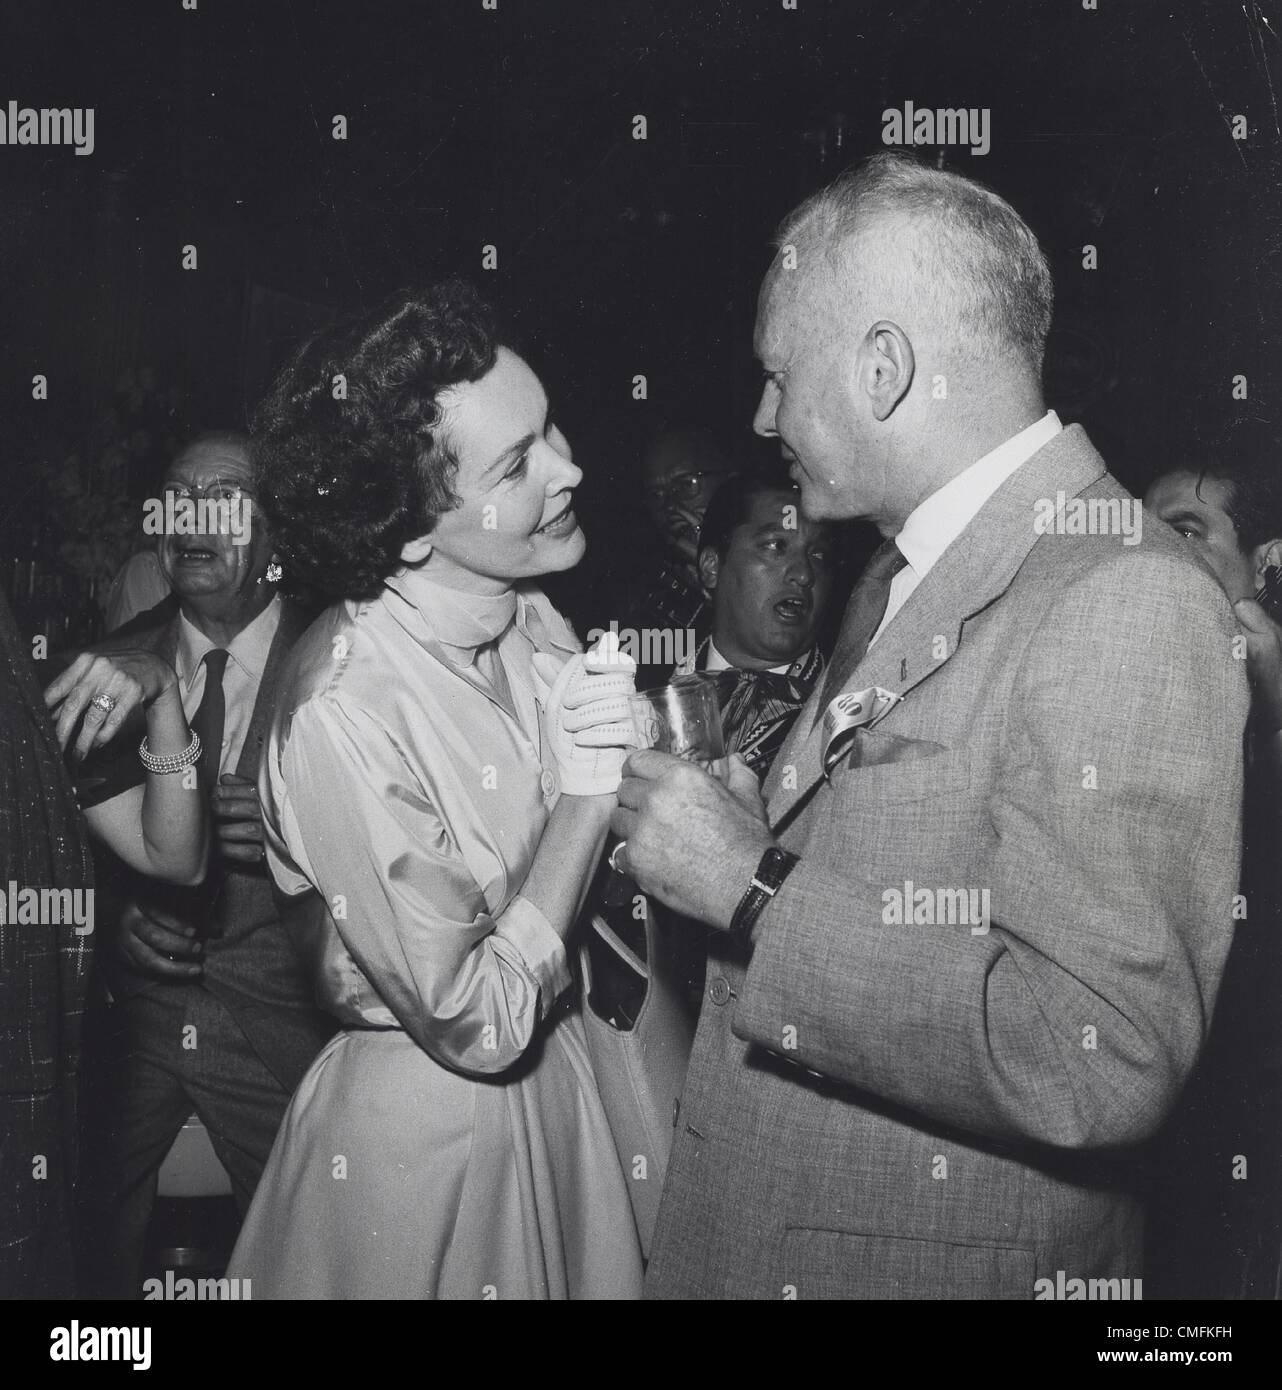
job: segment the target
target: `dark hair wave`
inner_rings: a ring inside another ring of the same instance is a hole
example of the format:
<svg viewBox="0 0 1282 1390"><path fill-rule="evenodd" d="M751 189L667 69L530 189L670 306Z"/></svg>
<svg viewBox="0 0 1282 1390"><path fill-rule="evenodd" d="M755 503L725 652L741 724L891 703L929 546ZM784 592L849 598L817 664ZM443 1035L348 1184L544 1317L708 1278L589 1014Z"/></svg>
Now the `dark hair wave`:
<svg viewBox="0 0 1282 1390"><path fill-rule="evenodd" d="M431 532L439 516L459 503L452 486L458 462L442 427L441 393L451 386L480 379L493 366L501 341L495 314L471 286L456 277L425 287L400 290L376 309L326 327L310 339L284 368L254 415L251 439L257 494L271 527L276 550L291 577L335 598L372 598L399 566L402 546Z"/></svg>

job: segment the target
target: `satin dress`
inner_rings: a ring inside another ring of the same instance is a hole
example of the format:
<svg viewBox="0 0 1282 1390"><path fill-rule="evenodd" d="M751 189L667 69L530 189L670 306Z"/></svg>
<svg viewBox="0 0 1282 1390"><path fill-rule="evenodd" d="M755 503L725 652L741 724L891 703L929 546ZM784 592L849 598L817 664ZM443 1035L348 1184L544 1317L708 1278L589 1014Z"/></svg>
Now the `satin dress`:
<svg viewBox="0 0 1282 1390"><path fill-rule="evenodd" d="M529 669L536 649L568 659L579 643L541 592L523 588L491 600L444 589L418 572L393 578L375 601L337 604L319 618L292 653L259 780L269 867L281 892L314 895L313 927L299 944L316 975L319 1002L345 1024L312 1065L292 1099L227 1272L250 1282L252 1298L639 1298L643 1265L628 1193L600 1099L562 941L520 891L559 791Z"/></svg>

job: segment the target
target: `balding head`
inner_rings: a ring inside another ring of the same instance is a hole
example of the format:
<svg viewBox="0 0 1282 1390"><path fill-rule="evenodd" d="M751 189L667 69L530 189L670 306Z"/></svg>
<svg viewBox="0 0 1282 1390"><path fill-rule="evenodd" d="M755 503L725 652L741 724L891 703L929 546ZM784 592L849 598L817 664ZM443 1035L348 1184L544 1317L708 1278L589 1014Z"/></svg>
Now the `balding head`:
<svg viewBox="0 0 1282 1390"><path fill-rule="evenodd" d="M250 441L248 435L233 431L208 431L195 437L180 450L170 467L170 473L190 471L186 466L198 462L220 474L242 476L247 479L251 476Z"/></svg>
<svg viewBox="0 0 1282 1390"><path fill-rule="evenodd" d="M883 153L813 196L785 219L775 239L778 250L760 294L754 347L767 377L753 427L760 435L778 438L802 492L802 507L813 517L865 517L893 536L914 508L957 473L1043 414L1040 374L1052 306L1051 275L1036 239L1014 210L995 194L966 178L925 167L903 156Z"/></svg>
<svg viewBox="0 0 1282 1390"><path fill-rule="evenodd" d="M859 333L876 319L893 319L921 344L936 344L941 355L957 358L1009 358L1039 375L1053 308L1053 278L1035 235L1014 209L994 192L960 175L931 168L903 155L881 153L806 200L781 223L774 243L781 250L772 269L772 280L786 275L785 248L794 247L800 291L809 294Z"/></svg>

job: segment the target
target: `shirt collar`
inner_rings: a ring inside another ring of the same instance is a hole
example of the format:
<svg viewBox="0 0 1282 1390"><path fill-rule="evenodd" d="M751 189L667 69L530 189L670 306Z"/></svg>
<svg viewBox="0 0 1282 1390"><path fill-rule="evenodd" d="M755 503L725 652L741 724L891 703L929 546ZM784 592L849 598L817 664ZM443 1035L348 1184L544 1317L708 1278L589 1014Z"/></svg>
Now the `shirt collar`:
<svg viewBox="0 0 1282 1390"><path fill-rule="evenodd" d="M538 650L558 649L571 654L580 649L564 620L543 593L533 586L517 586L497 596L474 595L442 586L420 570L405 570L385 580L384 604L400 626L418 641L461 672L473 667L477 650L515 627Z"/></svg>
<svg viewBox="0 0 1282 1390"><path fill-rule="evenodd" d="M958 537L987 501L1010 476L1062 430L1062 425L1056 413L1051 411L982 457L929 496L910 513L897 537L896 545L919 580L929 571L952 542Z"/></svg>
<svg viewBox="0 0 1282 1390"><path fill-rule="evenodd" d="M477 649L499 639L512 623L518 611L518 596L515 587L495 595L474 594L441 584L420 568L407 568L388 578L385 583L393 598L385 599L399 622L415 635L433 641L452 665L464 670L473 664Z"/></svg>
<svg viewBox="0 0 1282 1390"><path fill-rule="evenodd" d="M721 670L730 669L731 664L720 652L709 636L707 646L707 652L704 670L708 673L714 673ZM769 671L775 674L786 674L792 671L797 662L793 662L770 668ZM804 653L800 660L804 660L808 653Z"/></svg>
<svg viewBox="0 0 1282 1390"><path fill-rule="evenodd" d="M260 680L280 621L281 601L278 592L263 611L235 636L226 649L234 662L253 680ZM177 676L186 685L191 685L205 655L218 645L180 612L178 640L175 663Z"/></svg>

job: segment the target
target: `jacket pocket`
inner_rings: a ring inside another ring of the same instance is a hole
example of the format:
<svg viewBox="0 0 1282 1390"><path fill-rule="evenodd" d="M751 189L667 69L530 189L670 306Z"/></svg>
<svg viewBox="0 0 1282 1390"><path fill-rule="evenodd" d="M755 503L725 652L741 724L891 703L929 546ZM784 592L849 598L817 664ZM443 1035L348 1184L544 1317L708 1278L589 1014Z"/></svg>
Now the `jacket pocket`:
<svg viewBox="0 0 1282 1390"><path fill-rule="evenodd" d="M814 1228L788 1227L783 1241L783 1281L794 1288L798 1299L930 1300L987 1299L1033 1299L1035 1277L1035 1255L1033 1249L1002 1243L966 1243L875 1233L860 1233Z"/></svg>
<svg viewBox="0 0 1282 1390"><path fill-rule="evenodd" d="M922 752L909 755L905 749L897 750L900 755L890 760L868 762L865 758L878 756L871 747L861 758L838 771L833 778L834 788L842 794L854 793L861 801L882 796L896 803L900 803L965 790L971 785L972 751L969 746L959 749L938 751L938 745L925 744Z"/></svg>

